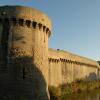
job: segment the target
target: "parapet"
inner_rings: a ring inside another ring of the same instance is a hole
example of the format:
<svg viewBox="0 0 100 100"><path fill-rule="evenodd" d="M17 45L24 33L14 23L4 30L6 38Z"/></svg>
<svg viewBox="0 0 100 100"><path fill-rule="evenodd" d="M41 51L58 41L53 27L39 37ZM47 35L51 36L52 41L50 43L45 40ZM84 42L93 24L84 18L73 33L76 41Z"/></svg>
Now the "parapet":
<svg viewBox="0 0 100 100"><path fill-rule="evenodd" d="M99 63L98 65L97 61L84 57L71 53L63 50L58 49L56 50L50 48L48 54L49 52L48 57L49 60L53 59L51 60L56 60L57 61L58 60L62 62L68 62L78 64L84 65L88 66L95 67L99 68Z"/></svg>
<svg viewBox="0 0 100 100"><path fill-rule="evenodd" d="M48 16L43 13L40 11L33 8L21 6L1 6L0 9L0 20L4 18L7 19L9 19L14 21L18 20L16 21L23 21L27 23L27 25L31 25L32 27L32 24L34 28L34 24L35 25L39 26L40 29L42 26L43 30L46 30L49 34L50 36L51 30L51 22Z"/></svg>

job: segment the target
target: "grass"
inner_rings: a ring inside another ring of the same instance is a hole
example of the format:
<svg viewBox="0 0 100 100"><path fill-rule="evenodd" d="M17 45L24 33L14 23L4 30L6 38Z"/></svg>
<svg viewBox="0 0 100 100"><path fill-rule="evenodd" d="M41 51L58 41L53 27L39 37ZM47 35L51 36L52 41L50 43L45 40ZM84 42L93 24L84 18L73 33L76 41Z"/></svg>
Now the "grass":
<svg viewBox="0 0 100 100"><path fill-rule="evenodd" d="M87 92L92 90L99 89L100 87L100 81L88 81L78 80L69 84L65 84L61 86L58 87L50 86L49 89L51 100L62 100L60 99L64 100L62 99L67 98L72 95L76 93L80 93L84 91Z"/></svg>

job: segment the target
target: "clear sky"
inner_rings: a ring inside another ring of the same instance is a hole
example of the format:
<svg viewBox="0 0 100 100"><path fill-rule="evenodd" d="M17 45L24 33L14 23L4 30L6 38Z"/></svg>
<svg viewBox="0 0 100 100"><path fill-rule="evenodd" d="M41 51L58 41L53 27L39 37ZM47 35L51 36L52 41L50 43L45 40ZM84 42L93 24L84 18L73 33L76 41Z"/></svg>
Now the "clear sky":
<svg viewBox="0 0 100 100"><path fill-rule="evenodd" d="M91 58L96 60L100 60L100 0L0 0L0 5L19 5L30 6L41 10L44 12L51 18L52 22L52 34L50 38L49 45L50 48L61 49L69 51L83 56Z"/></svg>

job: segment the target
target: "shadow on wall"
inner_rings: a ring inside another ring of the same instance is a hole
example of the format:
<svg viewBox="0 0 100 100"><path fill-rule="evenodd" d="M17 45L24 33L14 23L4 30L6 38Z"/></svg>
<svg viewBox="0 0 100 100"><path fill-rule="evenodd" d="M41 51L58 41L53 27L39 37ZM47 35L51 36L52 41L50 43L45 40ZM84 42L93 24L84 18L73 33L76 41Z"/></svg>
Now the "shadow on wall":
<svg viewBox="0 0 100 100"><path fill-rule="evenodd" d="M89 80L97 80L97 75L93 72L91 72L87 77L86 75L86 79Z"/></svg>
<svg viewBox="0 0 100 100"><path fill-rule="evenodd" d="M8 64L9 70L9 79L7 86L3 86L2 88L3 88L0 94L0 100L48 100L48 94L47 96L46 86L47 88L46 83L44 77L42 74L42 73L37 67L34 63L33 65L33 61L32 57L27 57L28 56L24 57L20 57L15 59L10 59L10 62L12 62Z"/></svg>

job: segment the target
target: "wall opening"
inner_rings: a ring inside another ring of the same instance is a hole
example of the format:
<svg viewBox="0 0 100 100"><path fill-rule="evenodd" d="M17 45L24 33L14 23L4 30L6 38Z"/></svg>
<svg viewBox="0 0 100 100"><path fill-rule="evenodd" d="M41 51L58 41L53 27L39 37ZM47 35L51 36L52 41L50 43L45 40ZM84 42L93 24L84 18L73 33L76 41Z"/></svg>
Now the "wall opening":
<svg viewBox="0 0 100 100"><path fill-rule="evenodd" d="M26 20L26 24L28 28L29 27L31 26L31 21L30 20Z"/></svg>
<svg viewBox="0 0 100 100"><path fill-rule="evenodd" d="M43 26L43 33L46 29L46 26Z"/></svg>
<svg viewBox="0 0 100 100"><path fill-rule="evenodd" d="M25 68L23 68L23 79L25 79Z"/></svg>
<svg viewBox="0 0 100 100"><path fill-rule="evenodd" d="M24 22L24 19L19 19L19 25L22 26L23 26Z"/></svg>
<svg viewBox="0 0 100 100"><path fill-rule="evenodd" d="M39 30L41 30L42 26L42 24L41 23L37 24L39 25Z"/></svg>
<svg viewBox="0 0 100 100"><path fill-rule="evenodd" d="M46 32L47 34L49 30L49 29L47 27Z"/></svg>
<svg viewBox="0 0 100 100"><path fill-rule="evenodd" d="M36 26L37 22L33 22L32 25L35 30L36 28Z"/></svg>

